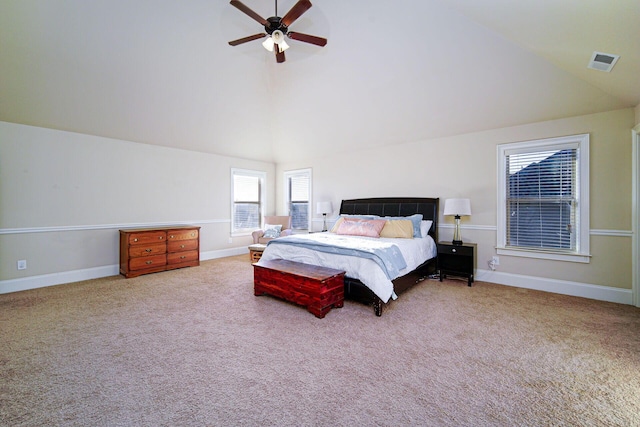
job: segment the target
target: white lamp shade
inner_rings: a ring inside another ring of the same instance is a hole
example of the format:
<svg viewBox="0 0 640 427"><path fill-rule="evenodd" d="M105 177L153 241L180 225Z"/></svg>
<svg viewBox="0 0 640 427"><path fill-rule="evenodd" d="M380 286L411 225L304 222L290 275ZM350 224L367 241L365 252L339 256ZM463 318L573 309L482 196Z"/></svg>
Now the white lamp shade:
<svg viewBox="0 0 640 427"><path fill-rule="evenodd" d="M274 43L279 44L283 42L284 42L284 33L280 30L276 30L271 34L272 40L273 38Z"/></svg>
<svg viewBox="0 0 640 427"><path fill-rule="evenodd" d="M289 45L283 40L277 44L279 48L280 52L283 52L289 48Z"/></svg>
<svg viewBox="0 0 640 427"><path fill-rule="evenodd" d="M446 199L445 202L444 212L443 215L466 216L471 215L470 199Z"/></svg>
<svg viewBox="0 0 640 427"><path fill-rule="evenodd" d="M268 37L262 44L268 51L272 52L274 48L274 41L272 37Z"/></svg>
<svg viewBox="0 0 640 427"><path fill-rule="evenodd" d="M326 201L324 202L318 202L317 205L317 213L322 214L327 214L332 213L332 206L331 202Z"/></svg>

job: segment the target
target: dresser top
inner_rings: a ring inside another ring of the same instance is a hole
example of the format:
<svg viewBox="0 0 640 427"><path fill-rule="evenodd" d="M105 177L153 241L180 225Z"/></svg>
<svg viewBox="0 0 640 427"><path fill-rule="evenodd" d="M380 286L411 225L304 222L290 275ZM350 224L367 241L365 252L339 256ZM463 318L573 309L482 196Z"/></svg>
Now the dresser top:
<svg viewBox="0 0 640 427"><path fill-rule="evenodd" d="M136 232L155 231L181 230L190 229L198 229L202 228L198 226L184 225L176 225L174 226L152 227L136 228L124 229L118 230L122 233L132 233Z"/></svg>

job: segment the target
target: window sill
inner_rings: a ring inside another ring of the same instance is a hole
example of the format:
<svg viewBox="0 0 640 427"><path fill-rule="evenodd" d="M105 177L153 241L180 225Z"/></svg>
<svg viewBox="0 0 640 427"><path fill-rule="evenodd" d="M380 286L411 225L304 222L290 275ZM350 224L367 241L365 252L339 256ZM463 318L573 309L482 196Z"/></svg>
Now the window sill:
<svg viewBox="0 0 640 427"><path fill-rule="evenodd" d="M591 255L589 254L563 253L547 251L539 251L513 248L497 247L496 251L498 255L504 255L509 256L522 257L560 261L582 263L590 263Z"/></svg>

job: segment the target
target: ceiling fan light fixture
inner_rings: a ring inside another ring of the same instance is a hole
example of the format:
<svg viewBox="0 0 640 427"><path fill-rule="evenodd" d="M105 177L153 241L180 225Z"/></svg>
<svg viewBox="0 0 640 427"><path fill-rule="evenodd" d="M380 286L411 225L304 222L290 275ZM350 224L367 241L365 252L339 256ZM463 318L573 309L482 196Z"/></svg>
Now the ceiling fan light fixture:
<svg viewBox="0 0 640 427"><path fill-rule="evenodd" d="M287 41L282 40L281 42L277 44L279 48L280 52L283 52L289 48L289 45L285 42Z"/></svg>
<svg viewBox="0 0 640 427"><path fill-rule="evenodd" d="M271 52L274 50L274 41L272 37L268 37L262 44L264 48Z"/></svg>
<svg viewBox="0 0 640 427"><path fill-rule="evenodd" d="M228 42L232 47L268 36L262 43L263 47L272 53L276 47L275 54L277 63L285 62L285 58L284 51L290 47L285 41L286 36L295 40L316 45L321 47L327 45L327 40L324 38L301 33L289 32L290 26L312 6L310 0L297 0L291 9L282 17L278 16L277 0L275 0L275 15L266 19L261 16L239 0L230 0L230 4L263 26L264 32L259 33Z"/></svg>
<svg viewBox="0 0 640 427"><path fill-rule="evenodd" d="M274 30L271 36L274 42L274 43L279 44L283 42L284 42L284 33L280 30Z"/></svg>

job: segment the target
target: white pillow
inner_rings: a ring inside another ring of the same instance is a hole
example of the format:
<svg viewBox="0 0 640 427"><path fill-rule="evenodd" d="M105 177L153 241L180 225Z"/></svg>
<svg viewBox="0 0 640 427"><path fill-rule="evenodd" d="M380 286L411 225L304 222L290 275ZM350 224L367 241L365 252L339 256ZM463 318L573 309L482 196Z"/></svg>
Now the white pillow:
<svg viewBox="0 0 640 427"><path fill-rule="evenodd" d="M428 236L429 235L429 231L432 225L433 221L429 220L422 220L420 224L420 227L421 235L423 238Z"/></svg>
<svg viewBox="0 0 640 427"><path fill-rule="evenodd" d="M276 238L280 236L282 225L277 225L265 224L263 237L266 238Z"/></svg>

